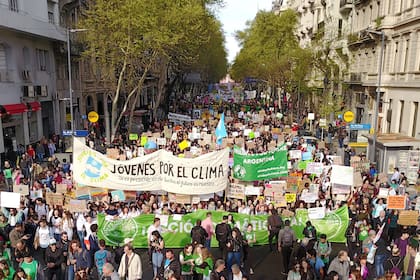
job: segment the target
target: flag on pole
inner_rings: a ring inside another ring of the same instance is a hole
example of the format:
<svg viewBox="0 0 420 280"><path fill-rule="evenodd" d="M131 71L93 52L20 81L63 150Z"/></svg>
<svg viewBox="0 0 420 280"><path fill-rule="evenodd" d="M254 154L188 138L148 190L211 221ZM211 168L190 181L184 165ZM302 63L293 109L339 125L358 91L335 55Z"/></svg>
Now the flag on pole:
<svg viewBox="0 0 420 280"><path fill-rule="evenodd" d="M219 121L217 126L215 130L216 140L217 145L222 145L222 139L227 137L227 131L225 125L225 120L224 113L222 113Z"/></svg>

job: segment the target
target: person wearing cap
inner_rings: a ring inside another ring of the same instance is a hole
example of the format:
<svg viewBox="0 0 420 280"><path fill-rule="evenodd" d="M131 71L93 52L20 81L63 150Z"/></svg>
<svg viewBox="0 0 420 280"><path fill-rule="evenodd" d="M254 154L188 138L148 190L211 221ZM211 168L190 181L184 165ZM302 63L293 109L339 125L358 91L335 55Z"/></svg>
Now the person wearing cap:
<svg viewBox="0 0 420 280"><path fill-rule="evenodd" d="M45 275L47 279L53 279L54 274L58 280L63 278L61 274L61 264L63 263L64 259L63 252L61 251L62 250L57 248L56 240L52 237L49 242L49 246L46 250L45 255L45 262L47 266L47 268L45 272Z"/></svg>

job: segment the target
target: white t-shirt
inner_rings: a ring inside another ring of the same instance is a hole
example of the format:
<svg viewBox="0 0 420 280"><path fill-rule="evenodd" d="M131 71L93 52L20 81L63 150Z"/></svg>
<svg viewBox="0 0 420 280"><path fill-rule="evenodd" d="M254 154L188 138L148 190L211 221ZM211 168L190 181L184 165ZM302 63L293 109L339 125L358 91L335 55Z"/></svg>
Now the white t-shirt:
<svg viewBox="0 0 420 280"><path fill-rule="evenodd" d="M40 247L45 249L46 248L49 246L50 236L50 232L48 227L44 227L44 228L39 227L37 230L38 234L39 242Z"/></svg>

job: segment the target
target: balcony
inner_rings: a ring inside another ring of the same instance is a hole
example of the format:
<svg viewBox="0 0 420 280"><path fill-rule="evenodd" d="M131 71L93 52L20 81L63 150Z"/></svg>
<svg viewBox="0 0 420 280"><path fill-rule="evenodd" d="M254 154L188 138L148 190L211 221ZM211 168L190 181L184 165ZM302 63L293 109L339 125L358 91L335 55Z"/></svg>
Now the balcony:
<svg viewBox="0 0 420 280"><path fill-rule="evenodd" d="M346 83L351 84L362 84L362 83L365 79L366 73L362 72L352 72L354 73L349 73L346 78Z"/></svg>
<svg viewBox="0 0 420 280"><path fill-rule="evenodd" d="M44 20L36 18L26 12L22 11L13 11L6 7L0 5L0 27L3 29L9 29L35 36L46 38L59 41L66 41L66 35L65 30L57 25L49 23L47 18Z"/></svg>
<svg viewBox="0 0 420 280"><path fill-rule="evenodd" d="M340 0L340 13L343 14L347 14L351 11L353 4L353 0Z"/></svg>

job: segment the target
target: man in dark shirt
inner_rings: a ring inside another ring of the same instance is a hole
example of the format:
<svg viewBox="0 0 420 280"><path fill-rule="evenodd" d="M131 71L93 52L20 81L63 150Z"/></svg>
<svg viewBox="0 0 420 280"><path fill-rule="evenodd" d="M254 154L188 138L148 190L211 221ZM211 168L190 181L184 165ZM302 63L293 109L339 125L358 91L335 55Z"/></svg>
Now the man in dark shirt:
<svg viewBox="0 0 420 280"><path fill-rule="evenodd" d="M62 279L61 270L61 266L64 260L64 256L63 255L62 250L57 248L56 240L55 239L51 239L49 245L50 246L46 249L45 256L45 262L47 266L46 273L46 279L52 279L55 274L57 279Z"/></svg>
<svg viewBox="0 0 420 280"><path fill-rule="evenodd" d="M117 216L118 214L118 210L116 209L114 204L112 203L111 203L108 208L108 209L105 210L105 213L108 215L113 216Z"/></svg>
<svg viewBox="0 0 420 280"><path fill-rule="evenodd" d="M172 249L167 249L165 255L165 259L163 259L162 264L160 268L160 270L158 274L158 279L160 280L169 279L170 276L180 277L181 273L181 265L178 259L176 258Z"/></svg>
<svg viewBox="0 0 420 280"><path fill-rule="evenodd" d="M273 251L275 247L276 249L277 248L277 244L273 247L273 239L276 238L276 243L278 242L277 238L282 225L282 221L279 215L278 214L277 210L273 209L271 210L271 214L267 219L267 224L269 235L269 243L270 251Z"/></svg>
<svg viewBox="0 0 420 280"><path fill-rule="evenodd" d="M231 233L231 229L229 225L227 224L228 216L223 216L222 221L222 222L216 225L215 234L216 232L216 239L218 240L219 244L219 248L221 252L223 260L227 260L227 240Z"/></svg>

